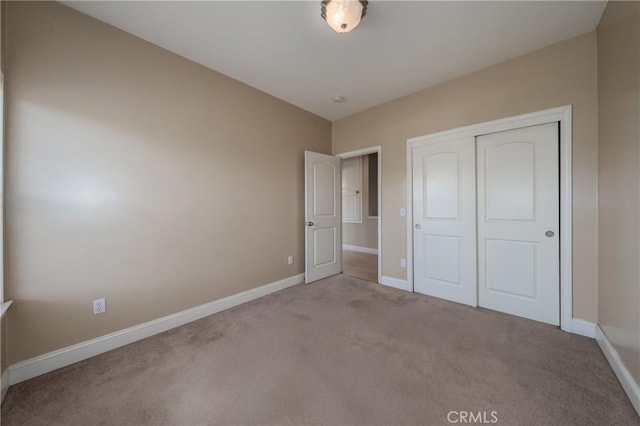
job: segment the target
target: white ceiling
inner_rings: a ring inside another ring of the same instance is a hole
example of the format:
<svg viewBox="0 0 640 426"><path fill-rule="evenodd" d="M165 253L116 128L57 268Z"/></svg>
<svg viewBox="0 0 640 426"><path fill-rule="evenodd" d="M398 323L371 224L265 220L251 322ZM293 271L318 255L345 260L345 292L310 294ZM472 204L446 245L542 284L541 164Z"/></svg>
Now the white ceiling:
<svg viewBox="0 0 640 426"><path fill-rule="evenodd" d="M314 1L255 1L164 2L62 1L66 5L318 115L334 120L416 91L595 29L607 3L602 1L482 2L370 1L367 14L357 29L347 34L335 34L320 17L320 0ZM348 100L340 105L332 102L333 95L342 95Z"/></svg>

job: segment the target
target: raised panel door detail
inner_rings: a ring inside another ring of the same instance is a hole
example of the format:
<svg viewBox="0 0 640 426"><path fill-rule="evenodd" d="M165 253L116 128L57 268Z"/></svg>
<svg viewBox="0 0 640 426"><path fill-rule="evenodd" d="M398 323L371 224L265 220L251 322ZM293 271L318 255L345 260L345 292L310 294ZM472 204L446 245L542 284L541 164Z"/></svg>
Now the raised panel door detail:
<svg viewBox="0 0 640 426"><path fill-rule="evenodd" d="M314 187L313 194L313 212L314 216L335 216L335 205L334 200L335 196L334 192L335 184L334 180L335 174L335 168L332 166L325 163L313 163L313 170Z"/></svg>
<svg viewBox="0 0 640 426"><path fill-rule="evenodd" d="M487 148L485 154L486 220L493 221L499 220L520 221L530 221L535 219L536 189L536 151L534 142L515 141L493 145Z"/></svg>
<svg viewBox="0 0 640 426"><path fill-rule="evenodd" d="M537 243L507 240L487 239L485 250L485 282L486 288L490 291L505 293L510 295L534 299L537 297Z"/></svg>
<svg viewBox="0 0 640 426"><path fill-rule="evenodd" d="M313 229L314 237L314 267L322 266L336 262L336 253L335 249L336 245L335 243L336 239L336 228L323 228L319 229Z"/></svg>
<svg viewBox="0 0 640 426"><path fill-rule="evenodd" d="M424 207L425 217L431 219L458 219L460 208L460 176L459 154L455 152L440 152L424 158Z"/></svg>
<svg viewBox="0 0 640 426"><path fill-rule="evenodd" d="M460 256L460 238L456 237L433 235L424 235L424 249L425 278L437 280L456 285L460 285L460 271L461 267Z"/></svg>

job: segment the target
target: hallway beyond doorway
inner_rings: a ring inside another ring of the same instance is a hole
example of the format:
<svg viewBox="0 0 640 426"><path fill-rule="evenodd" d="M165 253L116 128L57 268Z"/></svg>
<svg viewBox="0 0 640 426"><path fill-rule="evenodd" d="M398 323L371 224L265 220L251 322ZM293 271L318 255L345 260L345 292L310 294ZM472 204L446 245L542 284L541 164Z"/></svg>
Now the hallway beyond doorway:
<svg viewBox="0 0 640 426"><path fill-rule="evenodd" d="M376 283L378 282L378 256L374 254L362 253L349 250L343 250L343 274L359 278Z"/></svg>

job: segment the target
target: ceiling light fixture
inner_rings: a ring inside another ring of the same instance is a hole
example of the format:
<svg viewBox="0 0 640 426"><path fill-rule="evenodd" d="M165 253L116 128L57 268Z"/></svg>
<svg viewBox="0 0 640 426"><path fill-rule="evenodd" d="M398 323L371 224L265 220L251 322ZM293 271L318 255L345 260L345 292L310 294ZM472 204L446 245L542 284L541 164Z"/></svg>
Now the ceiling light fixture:
<svg viewBox="0 0 640 426"><path fill-rule="evenodd" d="M323 0L321 8L321 16L336 33L347 33L356 28L366 13L368 1L364 0Z"/></svg>
<svg viewBox="0 0 640 426"><path fill-rule="evenodd" d="M337 95L333 97L333 101L336 103L342 103L346 101L346 98L343 96L341 95Z"/></svg>

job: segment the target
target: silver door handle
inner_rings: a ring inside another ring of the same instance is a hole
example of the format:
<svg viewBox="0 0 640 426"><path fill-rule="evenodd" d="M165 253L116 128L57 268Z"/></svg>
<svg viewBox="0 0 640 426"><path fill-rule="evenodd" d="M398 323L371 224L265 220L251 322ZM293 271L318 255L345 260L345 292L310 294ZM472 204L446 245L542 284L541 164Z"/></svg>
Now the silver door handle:
<svg viewBox="0 0 640 426"><path fill-rule="evenodd" d="M546 236L550 238L554 237L555 235L556 234L552 231L547 231L545 232L545 236Z"/></svg>
<svg viewBox="0 0 640 426"><path fill-rule="evenodd" d="M309 221L308 223L307 221L307 226L311 227L312 226L315 224L311 221Z"/></svg>
<svg viewBox="0 0 640 426"><path fill-rule="evenodd" d="M420 224L416 224L415 227L415 229L420 229L421 228Z"/></svg>

